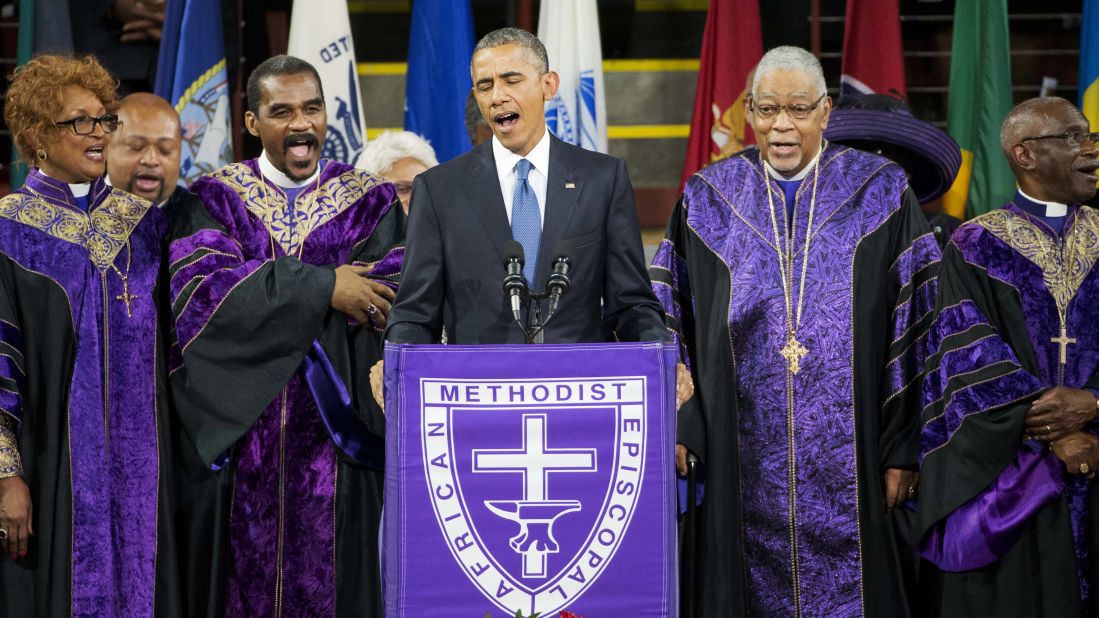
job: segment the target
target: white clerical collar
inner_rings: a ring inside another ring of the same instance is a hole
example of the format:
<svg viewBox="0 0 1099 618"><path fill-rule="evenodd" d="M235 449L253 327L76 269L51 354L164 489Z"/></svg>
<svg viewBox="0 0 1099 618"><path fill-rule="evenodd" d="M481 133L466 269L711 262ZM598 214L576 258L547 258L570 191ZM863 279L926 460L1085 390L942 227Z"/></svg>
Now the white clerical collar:
<svg viewBox="0 0 1099 618"><path fill-rule="evenodd" d="M823 148L818 148L818 152L801 171L791 177L787 177L776 170L764 159L764 165L771 177L776 180L781 181L799 181L805 178L815 166L817 159L819 159L823 151Z"/></svg>
<svg viewBox="0 0 1099 618"><path fill-rule="evenodd" d="M1068 206L1062 203L1040 200L1029 195L1020 188L1016 189L1022 197L1036 204L1045 205L1045 217L1050 218L1063 217L1067 216Z"/></svg>
<svg viewBox="0 0 1099 618"><path fill-rule="evenodd" d="M288 188L295 189L303 187L315 181L320 172L320 166L319 161L315 172L309 177L300 181L295 181L279 170L272 164L268 158L265 149L261 154L258 159L260 170L263 176L278 186L284 188Z"/></svg>
<svg viewBox="0 0 1099 618"><path fill-rule="evenodd" d="M533 149L528 153L526 157L522 157L506 148L494 135L491 139L494 158L499 178L503 179L507 174L512 173L519 160L525 158L532 164L533 168L548 178L548 168L550 144L550 137L548 127L542 137Z"/></svg>
<svg viewBox="0 0 1099 618"><path fill-rule="evenodd" d="M72 195L77 198L86 196L90 193L91 183L87 182L88 183L77 183L79 184L66 183ZM39 172L57 181L57 179L50 176L42 169L38 168Z"/></svg>

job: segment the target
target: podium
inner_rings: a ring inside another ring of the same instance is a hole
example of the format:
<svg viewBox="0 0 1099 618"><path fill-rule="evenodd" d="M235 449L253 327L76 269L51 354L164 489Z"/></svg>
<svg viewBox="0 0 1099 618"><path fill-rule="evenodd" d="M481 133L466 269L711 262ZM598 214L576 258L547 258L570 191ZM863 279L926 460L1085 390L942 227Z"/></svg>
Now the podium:
<svg viewBox="0 0 1099 618"><path fill-rule="evenodd" d="M383 566L386 616L406 618L437 616L512 618L516 613L552 618L564 610L585 618L674 616L678 614L674 469L676 348L672 344L652 343L465 346L387 345L385 353L387 430Z"/></svg>

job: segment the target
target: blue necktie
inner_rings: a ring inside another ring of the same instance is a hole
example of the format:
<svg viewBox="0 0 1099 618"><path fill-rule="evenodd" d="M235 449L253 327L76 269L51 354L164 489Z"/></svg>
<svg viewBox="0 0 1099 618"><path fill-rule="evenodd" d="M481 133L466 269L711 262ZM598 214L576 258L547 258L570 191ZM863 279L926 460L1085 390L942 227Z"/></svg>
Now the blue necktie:
<svg viewBox="0 0 1099 618"><path fill-rule="evenodd" d="M539 252L541 232L541 216L536 196L527 179L532 166L529 160L522 159L515 165L516 181L513 194L511 223L513 238L523 246L525 263L523 272L529 286L533 291Z"/></svg>

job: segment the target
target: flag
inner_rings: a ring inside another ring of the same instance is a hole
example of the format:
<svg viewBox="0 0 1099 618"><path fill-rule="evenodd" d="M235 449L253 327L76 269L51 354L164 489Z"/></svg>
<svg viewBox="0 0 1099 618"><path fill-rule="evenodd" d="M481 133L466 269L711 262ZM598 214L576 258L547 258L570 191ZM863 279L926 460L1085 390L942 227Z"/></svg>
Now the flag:
<svg viewBox="0 0 1099 618"><path fill-rule="evenodd" d="M1079 106L1089 121L1091 131L1099 131L1099 0L1084 0L1081 28L1081 34L1079 80Z"/></svg>
<svg viewBox="0 0 1099 618"><path fill-rule="evenodd" d="M16 51L16 64L21 67L35 54L41 52L64 52L73 50L71 22L67 0L19 0L18 25ZM14 163L11 168L10 187L13 190L23 185L27 172L27 168L13 142L12 147L12 159Z"/></svg>
<svg viewBox="0 0 1099 618"><path fill-rule="evenodd" d="M560 78L560 86L554 98L547 103L545 114L548 129L563 141L590 150L607 153L607 134L605 100L598 16L595 0L559 0L541 4L538 26L538 36L547 49L550 69L556 71Z"/></svg>
<svg viewBox="0 0 1099 618"><path fill-rule="evenodd" d="M180 0L167 3L157 68L155 93L169 101L180 115L183 137L181 156L180 181L188 185L200 176L218 169L233 160L231 136L230 93L221 20L222 16L220 0Z"/></svg>
<svg viewBox="0 0 1099 618"><path fill-rule="evenodd" d="M1015 180L999 145L1000 128L1003 119L1013 106L1010 70L1011 65L1006 0L969 0L956 3L948 100L948 131L962 149L962 164L954 183L942 199L945 213L960 218L970 218L999 207L1011 199L1015 192Z"/></svg>
<svg viewBox="0 0 1099 618"><path fill-rule="evenodd" d="M755 141L746 123L744 103L751 85L747 80L762 56L762 40L758 0L723 0L710 3L703 38L691 126L683 172L683 182L695 172L712 162L734 153Z"/></svg>
<svg viewBox="0 0 1099 618"><path fill-rule="evenodd" d="M413 4L408 57L404 128L423 137L431 143L440 162L449 160L471 148L465 125L465 103L472 86L469 67L474 44L472 15L469 0L415 0Z"/></svg>
<svg viewBox="0 0 1099 618"><path fill-rule="evenodd" d="M857 93L868 94L875 93L886 94L895 89L902 98L906 97L905 75L898 0L847 0L841 75L841 94Z"/></svg>
<svg viewBox="0 0 1099 618"><path fill-rule="evenodd" d="M364 149L365 127L355 53L346 0L294 0L289 34L288 55L298 57L312 64L319 73L323 88L328 119L326 139L322 151L322 157L354 165Z"/></svg>

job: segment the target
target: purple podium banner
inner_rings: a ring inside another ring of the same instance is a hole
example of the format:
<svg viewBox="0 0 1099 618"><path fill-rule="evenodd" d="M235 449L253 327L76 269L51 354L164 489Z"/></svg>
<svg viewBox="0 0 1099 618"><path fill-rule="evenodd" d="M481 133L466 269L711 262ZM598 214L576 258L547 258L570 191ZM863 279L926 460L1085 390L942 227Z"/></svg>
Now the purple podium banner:
<svg viewBox="0 0 1099 618"><path fill-rule="evenodd" d="M562 610L590 618L678 615L674 468L676 348L662 343L607 344L474 346L387 345L385 353L387 432L385 531L385 604L387 617L445 616L511 618L517 614L555 618Z"/></svg>

